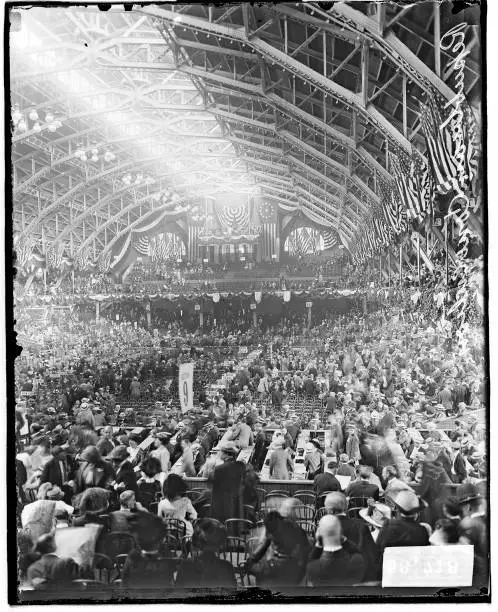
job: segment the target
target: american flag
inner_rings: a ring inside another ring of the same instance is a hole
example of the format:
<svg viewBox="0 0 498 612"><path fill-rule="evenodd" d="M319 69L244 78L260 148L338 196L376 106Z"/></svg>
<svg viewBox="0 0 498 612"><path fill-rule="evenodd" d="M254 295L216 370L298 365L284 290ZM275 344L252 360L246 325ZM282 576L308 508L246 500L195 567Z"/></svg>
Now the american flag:
<svg viewBox="0 0 498 612"><path fill-rule="evenodd" d="M413 220L422 221L428 214L432 214L434 199L434 184L431 171L425 159L417 150L410 156L399 150L397 155L390 153L390 165L396 187L401 201L404 205L408 219Z"/></svg>
<svg viewBox="0 0 498 612"><path fill-rule="evenodd" d="M198 253L198 249L199 227L195 225L189 225L188 230L188 260L192 262L196 260Z"/></svg>
<svg viewBox="0 0 498 612"><path fill-rule="evenodd" d="M140 239L134 241L133 245L137 252L144 256L148 256L150 253L150 241L147 235L143 237L138 238Z"/></svg>
<svg viewBox="0 0 498 612"><path fill-rule="evenodd" d="M249 211L248 207L244 202L244 204L233 206L229 205L217 206L216 211L217 209L218 218L222 227L240 230L246 228L249 224Z"/></svg>
<svg viewBox="0 0 498 612"><path fill-rule="evenodd" d="M379 188L382 210L387 225L396 235L404 232L407 228L406 210L404 208L394 183L379 181Z"/></svg>
<svg viewBox="0 0 498 612"><path fill-rule="evenodd" d="M324 232L323 231L322 235L324 242L324 248L325 250L332 249L337 243L337 234L334 232L329 230Z"/></svg>
<svg viewBox="0 0 498 612"><path fill-rule="evenodd" d="M420 119L422 130L426 139L427 153L434 174L437 192L445 194L452 190L458 191L468 189L477 175L478 169L478 156L479 144L476 123L470 105L464 104L462 108L463 114L461 125L463 133L463 144L464 150L463 160L457 157L457 144L452 137L451 120L444 126L443 125L452 112L451 108L445 109L442 101L431 99L427 105L421 105Z"/></svg>
<svg viewBox="0 0 498 612"><path fill-rule="evenodd" d="M15 249L17 260L17 265L23 269L28 263L32 255L35 244L35 240L33 236L27 235L29 236L23 236L17 243Z"/></svg>
<svg viewBox="0 0 498 612"><path fill-rule="evenodd" d="M267 202L261 202L258 207L258 212L261 223L269 222L274 219L274 207L271 203Z"/></svg>

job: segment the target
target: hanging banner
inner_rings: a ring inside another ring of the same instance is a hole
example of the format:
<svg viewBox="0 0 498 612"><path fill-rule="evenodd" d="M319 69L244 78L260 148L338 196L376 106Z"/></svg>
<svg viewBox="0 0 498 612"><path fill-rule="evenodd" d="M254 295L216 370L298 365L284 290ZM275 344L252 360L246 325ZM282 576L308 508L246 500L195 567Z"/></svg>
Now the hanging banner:
<svg viewBox="0 0 498 612"><path fill-rule="evenodd" d="M181 408L183 413L193 409L193 377L194 363L186 363L180 364L179 373L179 393Z"/></svg>
<svg viewBox="0 0 498 612"><path fill-rule="evenodd" d="M260 291L256 291L254 294L256 303L260 303L261 301L262 296L262 292Z"/></svg>
<svg viewBox="0 0 498 612"><path fill-rule="evenodd" d="M285 302L289 302L291 298L291 292L289 291L283 291L283 301Z"/></svg>

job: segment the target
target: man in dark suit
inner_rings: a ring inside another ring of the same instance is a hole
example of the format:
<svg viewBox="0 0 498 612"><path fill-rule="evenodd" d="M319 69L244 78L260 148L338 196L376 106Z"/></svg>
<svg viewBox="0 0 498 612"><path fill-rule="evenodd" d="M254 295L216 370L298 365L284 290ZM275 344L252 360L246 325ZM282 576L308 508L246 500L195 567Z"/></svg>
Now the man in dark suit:
<svg viewBox="0 0 498 612"><path fill-rule="evenodd" d="M43 467L40 479L40 485L48 481L62 489L67 482L72 479L74 468L72 462L70 462L63 448L57 446L52 448L52 457Z"/></svg>
<svg viewBox="0 0 498 612"><path fill-rule="evenodd" d="M119 445L113 449L109 456L109 458L115 470L115 478L113 487L117 495L126 490L130 490L134 492L137 500L139 497L139 491L136 476L132 464L129 460L128 449L123 445Z"/></svg>
<svg viewBox="0 0 498 612"><path fill-rule="evenodd" d="M365 580L377 580L381 570L379 556L379 551L372 537L370 530L364 521L360 519L352 518L347 518L347 510L348 502L346 496L340 492L332 492L325 499L325 506L327 514L337 516L341 523L342 532L343 536L353 543L363 555L366 566L365 576Z"/></svg>
<svg viewBox="0 0 498 612"><path fill-rule="evenodd" d="M309 562L307 570L307 586L322 587L351 585L362 582L365 572L365 562L363 556L354 545L343 539L341 523L338 517L331 515L325 515L320 520L316 534L316 544L312 557L318 550L319 557Z"/></svg>
<svg viewBox="0 0 498 612"><path fill-rule="evenodd" d="M320 495L326 492L341 491L341 486L339 481L335 476L335 471L337 467L337 463L334 461L329 461L324 472L317 475L314 479L314 490L317 497L317 508L323 507L323 498L321 501L318 499Z"/></svg>
<svg viewBox="0 0 498 612"><path fill-rule="evenodd" d="M378 535L376 543L382 555L385 547L427 546L429 543L429 536L425 527L418 522L419 514L423 507L417 495L413 491L403 490L397 493L392 499L397 509L398 516L385 522Z"/></svg>
<svg viewBox="0 0 498 612"><path fill-rule="evenodd" d="M372 498L377 501L379 498L379 489L377 485L372 484L369 482L370 474L370 470L368 466L360 466L358 469L359 480L351 482L345 492L347 497L352 498Z"/></svg>
<svg viewBox="0 0 498 612"><path fill-rule="evenodd" d="M220 455L223 463L215 468L213 476L211 512L212 518L218 519L221 523L230 518L244 518L244 512L243 503L244 495L245 475L246 471L245 464L236 460L239 450L232 442L228 442L222 446Z"/></svg>
<svg viewBox="0 0 498 612"><path fill-rule="evenodd" d="M463 482L467 477L468 475L465 462L461 450L461 445L460 441L456 440L452 442L452 448L451 467L449 475L453 482L458 484Z"/></svg>

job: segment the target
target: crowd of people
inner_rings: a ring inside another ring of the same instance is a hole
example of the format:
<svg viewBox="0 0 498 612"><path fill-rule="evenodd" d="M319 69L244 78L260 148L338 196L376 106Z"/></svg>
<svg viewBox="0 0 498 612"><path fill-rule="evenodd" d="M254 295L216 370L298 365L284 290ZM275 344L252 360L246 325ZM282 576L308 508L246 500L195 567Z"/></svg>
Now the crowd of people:
<svg viewBox="0 0 498 612"><path fill-rule="evenodd" d="M187 333L178 322L161 331L110 319L99 325L54 315L52 321L33 321L26 313L18 319L18 331L35 345L16 362L16 418L19 578L25 588L61 591L75 580L86 583L108 562L111 582L129 587L187 588L192 586L233 588L250 583L266 588L341 587L356 584L381 584L383 551L388 547L469 544L474 546L473 587L486 586L488 567L487 528L487 464L484 416L487 398L482 334L474 330L464 350L429 322L409 317L402 304L391 305L385 311L323 318L308 328L303 321L283 321L265 328L235 329L235 321L222 322L214 330ZM194 362L194 409L182 412L178 396L178 367L183 362ZM91 551L85 559L64 547L64 531L86 526L79 548ZM285 484L293 480L308 482L307 493L293 495ZM191 477L202 478L203 490L192 491ZM262 484L274 481L279 494L272 495Z"/></svg>

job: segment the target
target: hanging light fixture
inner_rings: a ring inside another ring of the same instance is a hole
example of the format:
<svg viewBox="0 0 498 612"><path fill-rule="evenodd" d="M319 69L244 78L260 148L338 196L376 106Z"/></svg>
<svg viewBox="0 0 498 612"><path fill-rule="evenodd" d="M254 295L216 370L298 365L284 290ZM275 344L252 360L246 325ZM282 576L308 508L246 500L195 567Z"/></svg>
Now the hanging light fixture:
<svg viewBox="0 0 498 612"><path fill-rule="evenodd" d="M40 133L42 130L40 123L37 120L33 126L33 131L36 133Z"/></svg>
<svg viewBox="0 0 498 612"><path fill-rule="evenodd" d="M49 124L48 127L49 132L54 133L56 130L57 129L55 123L53 123L53 122Z"/></svg>
<svg viewBox="0 0 498 612"><path fill-rule="evenodd" d="M23 117L21 117L17 124L17 128L22 132L26 132L28 129L27 123Z"/></svg>
<svg viewBox="0 0 498 612"><path fill-rule="evenodd" d="M39 117L37 111L34 109L32 109L29 113L29 119L33 121L37 121Z"/></svg>
<svg viewBox="0 0 498 612"><path fill-rule="evenodd" d="M80 157L81 161L86 162L88 158L87 159L87 155L85 151L83 151Z"/></svg>
<svg viewBox="0 0 498 612"><path fill-rule="evenodd" d="M62 121L57 117L54 122L55 127L58 129L62 127Z"/></svg>
<svg viewBox="0 0 498 612"><path fill-rule="evenodd" d="M97 155L92 155L91 160L92 162L97 163L99 160L99 156Z"/></svg>
<svg viewBox="0 0 498 612"><path fill-rule="evenodd" d="M51 111L47 111L47 113L45 117L45 122L48 124L52 124L54 120L54 117Z"/></svg>

